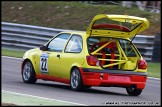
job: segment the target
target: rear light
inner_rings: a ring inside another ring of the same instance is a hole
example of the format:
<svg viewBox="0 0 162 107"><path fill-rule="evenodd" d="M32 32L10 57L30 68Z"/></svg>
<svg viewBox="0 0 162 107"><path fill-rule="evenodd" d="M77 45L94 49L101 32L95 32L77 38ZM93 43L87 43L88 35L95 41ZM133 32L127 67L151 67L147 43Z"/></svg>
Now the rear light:
<svg viewBox="0 0 162 107"><path fill-rule="evenodd" d="M88 65L93 66L99 66L99 61L97 57L93 56L86 56L87 61Z"/></svg>
<svg viewBox="0 0 162 107"><path fill-rule="evenodd" d="M146 69L147 67L147 62L143 59L144 60L140 59L138 62L138 69Z"/></svg>

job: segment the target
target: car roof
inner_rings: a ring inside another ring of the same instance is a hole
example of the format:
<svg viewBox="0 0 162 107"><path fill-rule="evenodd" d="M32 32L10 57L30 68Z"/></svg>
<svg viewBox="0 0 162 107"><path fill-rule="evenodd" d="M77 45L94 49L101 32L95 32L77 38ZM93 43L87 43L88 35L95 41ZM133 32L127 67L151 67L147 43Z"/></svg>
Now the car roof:
<svg viewBox="0 0 162 107"><path fill-rule="evenodd" d="M67 31L63 32L60 33L66 33L77 34L82 36L86 34L86 31Z"/></svg>

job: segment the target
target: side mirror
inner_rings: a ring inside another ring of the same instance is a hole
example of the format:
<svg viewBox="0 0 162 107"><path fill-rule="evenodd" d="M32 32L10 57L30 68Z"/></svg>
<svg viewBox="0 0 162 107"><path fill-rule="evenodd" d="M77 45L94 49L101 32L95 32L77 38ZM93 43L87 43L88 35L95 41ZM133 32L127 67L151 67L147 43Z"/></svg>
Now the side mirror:
<svg viewBox="0 0 162 107"><path fill-rule="evenodd" d="M47 50L46 49L46 47L44 46L40 46L40 48L39 49L43 51Z"/></svg>

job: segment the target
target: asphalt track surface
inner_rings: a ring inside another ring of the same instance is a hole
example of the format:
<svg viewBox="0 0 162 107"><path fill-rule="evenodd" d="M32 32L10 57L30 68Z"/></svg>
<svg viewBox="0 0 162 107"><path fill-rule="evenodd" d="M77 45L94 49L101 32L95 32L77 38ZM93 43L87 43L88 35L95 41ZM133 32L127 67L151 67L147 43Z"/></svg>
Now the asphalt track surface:
<svg viewBox="0 0 162 107"><path fill-rule="evenodd" d="M36 84L29 84L23 83L20 71L21 64L21 60L19 59L5 57L1 57L1 66L2 64L1 73L1 83L2 81L1 89L4 90L14 92L42 97L53 99L61 100L71 102L87 105L104 105L102 106L109 105L137 105L161 105L161 86L160 81L162 80L156 79L148 79L145 88L140 96L129 96L126 91L125 88L111 87L93 87L80 92L76 92L71 90L69 85L61 83L48 81L38 80L37 80Z"/></svg>

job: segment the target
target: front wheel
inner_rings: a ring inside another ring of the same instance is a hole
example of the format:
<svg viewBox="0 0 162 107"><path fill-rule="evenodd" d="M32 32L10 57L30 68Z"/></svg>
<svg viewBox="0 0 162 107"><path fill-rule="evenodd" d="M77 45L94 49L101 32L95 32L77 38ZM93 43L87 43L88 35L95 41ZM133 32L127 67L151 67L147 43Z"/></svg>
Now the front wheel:
<svg viewBox="0 0 162 107"><path fill-rule="evenodd" d="M24 64L22 74L22 78L25 83L34 83L38 80L36 78L34 69L32 63L30 61L26 61Z"/></svg>
<svg viewBox="0 0 162 107"><path fill-rule="evenodd" d="M141 94L142 90L143 89L139 89L132 87L127 87L126 90L129 95L133 96L137 96Z"/></svg>
<svg viewBox="0 0 162 107"><path fill-rule="evenodd" d="M81 90L83 86L82 79L80 72L78 68L74 68L72 71L70 78L70 85L72 90L76 91Z"/></svg>

